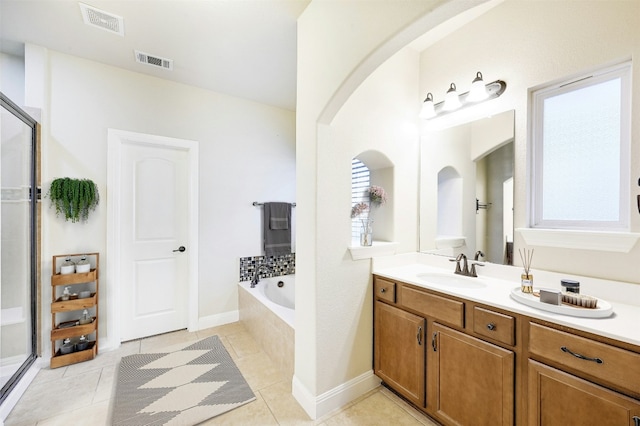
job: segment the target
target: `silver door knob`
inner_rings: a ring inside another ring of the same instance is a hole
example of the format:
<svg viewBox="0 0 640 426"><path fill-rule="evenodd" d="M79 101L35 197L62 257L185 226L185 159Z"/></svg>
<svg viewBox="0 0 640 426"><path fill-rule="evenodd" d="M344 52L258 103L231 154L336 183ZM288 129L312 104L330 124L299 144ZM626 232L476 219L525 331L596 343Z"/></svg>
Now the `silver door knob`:
<svg viewBox="0 0 640 426"><path fill-rule="evenodd" d="M183 246L181 246L177 249L173 250L173 252L182 252L186 251L186 248Z"/></svg>

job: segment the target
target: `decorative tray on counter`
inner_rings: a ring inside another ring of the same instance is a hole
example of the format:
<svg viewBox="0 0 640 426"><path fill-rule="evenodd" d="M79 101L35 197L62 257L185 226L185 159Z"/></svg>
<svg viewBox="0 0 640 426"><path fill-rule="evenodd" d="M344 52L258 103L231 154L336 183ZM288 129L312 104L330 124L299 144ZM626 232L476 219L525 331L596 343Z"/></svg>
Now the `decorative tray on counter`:
<svg viewBox="0 0 640 426"><path fill-rule="evenodd" d="M519 286L512 289L510 294L511 298L520 303L538 309L561 314L578 317L589 318L606 318L613 314L613 310L611 304L603 300L598 298L596 308L587 308L574 305L564 302L560 305L557 305L541 302L539 297L532 294L523 293Z"/></svg>

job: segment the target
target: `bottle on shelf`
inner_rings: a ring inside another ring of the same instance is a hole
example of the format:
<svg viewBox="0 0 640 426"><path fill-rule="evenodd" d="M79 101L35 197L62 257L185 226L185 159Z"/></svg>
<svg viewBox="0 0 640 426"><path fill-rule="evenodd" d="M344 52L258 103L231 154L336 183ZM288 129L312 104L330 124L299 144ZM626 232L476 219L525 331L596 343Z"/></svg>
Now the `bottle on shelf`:
<svg viewBox="0 0 640 426"><path fill-rule="evenodd" d="M85 335L81 335L77 343L76 344L76 350L78 351L82 351L87 349L89 345L89 342Z"/></svg>
<svg viewBox="0 0 640 426"><path fill-rule="evenodd" d="M75 345L73 344L69 338L67 338L63 340L63 344L60 348L60 353L63 355L72 353L75 349Z"/></svg>
<svg viewBox="0 0 640 426"><path fill-rule="evenodd" d="M81 316L79 320L79 324L81 325L88 324L92 322L92 319L90 315L89 314L87 309L84 309Z"/></svg>
<svg viewBox="0 0 640 426"><path fill-rule="evenodd" d="M87 261L87 255L82 255L80 260L75 264L75 272L78 273L83 273L90 272L90 263L88 259Z"/></svg>
<svg viewBox="0 0 640 426"><path fill-rule="evenodd" d="M60 273L63 275L70 274L74 273L75 269L75 263L72 261L70 257L67 257L63 263L61 264Z"/></svg>

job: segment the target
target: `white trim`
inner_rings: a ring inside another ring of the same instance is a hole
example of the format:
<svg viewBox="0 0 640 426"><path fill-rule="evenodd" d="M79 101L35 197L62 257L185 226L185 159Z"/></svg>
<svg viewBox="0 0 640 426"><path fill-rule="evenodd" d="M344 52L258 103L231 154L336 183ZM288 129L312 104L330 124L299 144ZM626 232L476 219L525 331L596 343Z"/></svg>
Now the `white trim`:
<svg viewBox="0 0 640 426"><path fill-rule="evenodd" d="M355 245L359 243L354 241L354 245L350 246L349 249L352 259L352 260L369 259L373 257L393 255L396 253L400 243L395 242L373 241L372 246L363 246Z"/></svg>
<svg viewBox="0 0 640 426"><path fill-rule="evenodd" d="M623 62L599 68L569 77L530 90L530 105L529 135L531 142L529 146L528 212L530 227L543 229L556 228L578 230L584 229L608 232L623 232L629 230L630 216L628 197L630 190L629 186L631 138L631 86L632 64L630 59ZM620 78L621 109L620 114L620 134L619 193L618 219L609 221L581 220L552 220L543 218L543 167L544 101L548 98L565 94L609 81Z"/></svg>
<svg viewBox="0 0 640 426"><path fill-rule="evenodd" d="M199 317L198 306L199 231L198 227L199 221L199 145L197 141L187 140L132 132L108 128L107 158L107 239L107 261L106 268L108 281L105 287L109 289L106 300L108 313L107 322L107 329L110 335L108 341L111 347L117 348L121 341L121 331L120 316L118 310L120 299L120 269L119 257L115 255L120 245L120 231L121 227L119 211L120 203L119 195L120 175L117 171L121 160L122 152L122 145L128 140L134 140L138 143L145 143L150 145L182 148L187 151L188 159L189 179L188 244L189 280L188 278L187 325L189 332L197 330Z"/></svg>
<svg viewBox="0 0 640 426"><path fill-rule="evenodd" d="M197 330L201 330L209 328L223 325L239 321L239 310L233 310L235 311L230 311L219 314L212 315L204 317L200 317L198 323Z"/></svg>
<svg viewBox="0 0 640 426"><path fill-rule="evenodd" d="M527 244L533 246L539 246L602 251L627 253L630 252L640 238L640 233L633 233L594 231L582 231L559 229L517 228L515 231L521 234Z"/></svg>
<svg viewBox="0 0 640 426"><path fill-rule="evenodd" d="M295 375L292 380L292 394L313 421L335 410L343 407L350 402L379 386L381 381L378 377L374 375L372 370L370 370L316 397L309 391Z"/></svg>

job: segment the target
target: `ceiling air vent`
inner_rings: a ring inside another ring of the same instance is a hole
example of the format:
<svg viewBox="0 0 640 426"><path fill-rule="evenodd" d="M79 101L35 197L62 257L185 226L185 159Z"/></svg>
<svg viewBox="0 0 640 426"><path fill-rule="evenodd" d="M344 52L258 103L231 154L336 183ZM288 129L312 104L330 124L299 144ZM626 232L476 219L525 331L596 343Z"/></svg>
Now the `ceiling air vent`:
<svg viewBox="0 0 640 426"><path fill-rule="evenodd" d="M103 30L123 36L124 36L124 22L122 17L96 8L83 3L79 3L84 22L88 25L99 28Z"/></svg>
<svg viewBox="0 0 640 426"><path fill-rule="evenodd" d="M173 60L168 59L149 54L135 50L136 61L140 63L172 71L173 67Z"/></svg>

